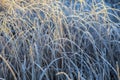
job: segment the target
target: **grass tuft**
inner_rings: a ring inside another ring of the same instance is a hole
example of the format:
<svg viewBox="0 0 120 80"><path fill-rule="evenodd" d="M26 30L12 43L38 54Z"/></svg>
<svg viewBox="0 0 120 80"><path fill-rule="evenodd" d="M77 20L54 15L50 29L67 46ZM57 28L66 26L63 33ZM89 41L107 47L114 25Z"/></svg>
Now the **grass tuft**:
<svg viewBox="0 0 120 80"><path fill-rule="evenodd" d="M111 7L105 4L104 0L90 0L92 1L86 0L0 0L0 58L0 79L5 80L119 80L120 76L120 59L119 61L120 53L120 22L120 9Z"/></svg>

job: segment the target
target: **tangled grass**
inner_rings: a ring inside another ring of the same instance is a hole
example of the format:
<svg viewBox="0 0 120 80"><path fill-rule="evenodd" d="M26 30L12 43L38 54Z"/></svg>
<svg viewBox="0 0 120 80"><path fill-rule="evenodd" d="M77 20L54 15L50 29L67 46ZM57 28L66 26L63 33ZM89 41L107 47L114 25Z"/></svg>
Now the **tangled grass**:
<svg viewBox="0 0 120 80"><path fill-rule="evenodd" d="M76 1L72 0L0 0L3 1L0 5L2 9L0 13L0 79L5 80L119 80L120 78L120 48L120 14L119 16L120 10L118 9L112 8L106 5L103 0L98 1L96 0L89 1L81 0Z"/></svg>

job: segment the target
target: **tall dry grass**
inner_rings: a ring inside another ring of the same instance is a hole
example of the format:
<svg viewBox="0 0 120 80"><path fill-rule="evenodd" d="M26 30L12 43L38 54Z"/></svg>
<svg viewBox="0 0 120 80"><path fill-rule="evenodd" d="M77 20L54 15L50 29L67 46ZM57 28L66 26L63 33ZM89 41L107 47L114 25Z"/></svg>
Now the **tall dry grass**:
<svg viewBox="0 0 120 80"><path fill-rule="evenodd" d="M98 1L96 0L88 1L84 0L80 0L76 1L72 0L0 0L4 2L0 3L2 10L0 13L0 79L4 80L119 80L120 76L120 59L119 61L120 53L120 49L119 51L120 45L120 15L119 17L120 10L107 6L103 0Z"/></svg>

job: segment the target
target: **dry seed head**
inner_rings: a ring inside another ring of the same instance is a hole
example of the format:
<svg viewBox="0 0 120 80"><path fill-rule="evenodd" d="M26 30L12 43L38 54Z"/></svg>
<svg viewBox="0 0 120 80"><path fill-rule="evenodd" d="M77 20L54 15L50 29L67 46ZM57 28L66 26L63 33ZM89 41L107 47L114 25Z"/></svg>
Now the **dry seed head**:
<svg viewBox="0 0 120 80"><path fill-rule="evenodd" d="M10 0L0 0L0 6L3 8L8 8L10 5Z"/></svg>

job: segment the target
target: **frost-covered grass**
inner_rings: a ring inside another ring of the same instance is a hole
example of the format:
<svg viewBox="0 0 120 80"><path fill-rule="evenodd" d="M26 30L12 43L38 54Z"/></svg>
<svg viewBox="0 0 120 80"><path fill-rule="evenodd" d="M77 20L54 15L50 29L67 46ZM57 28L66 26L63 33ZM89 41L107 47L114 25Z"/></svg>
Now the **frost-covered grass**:
<svg viewBox="0 0 120 80"><path fill-rule="evenodd" d="M120 14L120 9L115 9L110 7L105 4L103 0L96 2L97 0L88 1L82 0L75 1L73 0L3 0L0 4L2 6L2 10L0 13L0 80L58 80L118 80L120 77L120 37L120 19L119 12Z"/></svg>

